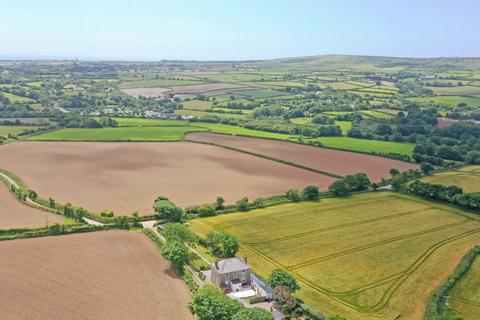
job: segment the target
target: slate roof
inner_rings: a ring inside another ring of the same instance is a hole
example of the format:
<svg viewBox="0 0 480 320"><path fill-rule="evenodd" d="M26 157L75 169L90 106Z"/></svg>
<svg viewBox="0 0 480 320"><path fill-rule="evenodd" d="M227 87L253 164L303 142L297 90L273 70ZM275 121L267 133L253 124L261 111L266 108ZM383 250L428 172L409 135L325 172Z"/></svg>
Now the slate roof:
<svg viewBox="0 0 480 320"><path fill-rule="evenodd" d="M218 261L218 273L220 274L224 274L233 272L246 270L250 270L250 268L242 259L235 257L231 258ZM213 263L211 268L215 268L215 263Z"/></svg>

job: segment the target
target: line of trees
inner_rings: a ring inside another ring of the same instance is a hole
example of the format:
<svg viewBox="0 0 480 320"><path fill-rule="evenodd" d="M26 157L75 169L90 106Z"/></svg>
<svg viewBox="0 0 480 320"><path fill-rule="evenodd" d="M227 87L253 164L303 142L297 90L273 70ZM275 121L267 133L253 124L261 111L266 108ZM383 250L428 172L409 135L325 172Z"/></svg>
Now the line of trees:
<svg viewBox="0 0 480 320"><path fill-rule="evenodd" d="M338 196L346 195L353 192L366 190L370 187L371 183L369 179L366 174L362 173L358 173L353 175L348 175L341 179L339 179L329 186L329 191Z"/></svg>
<svg viewBox="0 0 480 320"><path fill-rule="evenodd" d="M432 199L444 201L465 208L472 210L480 211L480 192L470 193L464 193L461 187L455 186L447 186L436 184L432 184L419 181L421 180L416 180L408 186L408 192Z"/></svg>

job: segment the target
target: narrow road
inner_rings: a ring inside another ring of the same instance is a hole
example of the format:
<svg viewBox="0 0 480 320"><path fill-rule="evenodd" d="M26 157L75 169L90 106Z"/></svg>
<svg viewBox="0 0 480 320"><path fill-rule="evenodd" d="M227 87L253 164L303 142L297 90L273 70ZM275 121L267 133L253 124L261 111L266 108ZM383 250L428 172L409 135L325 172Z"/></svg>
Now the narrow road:
<svg viewBox="0 0 480 320"><path fill-rule="evenodd" d="M16 188L20 188L18 184L12 179L7 175L1 172L0 171L0 176L1 176L5 179L11 184L15 186Z"/></svg>
<svg viewBox="0 0 480 320"><path fill-rule="evenodd" d="M92 219L86 218L87 217L82 217L82 218L87 224L99 226L103 226L105 224L100 222L99 222Z"/></svg>

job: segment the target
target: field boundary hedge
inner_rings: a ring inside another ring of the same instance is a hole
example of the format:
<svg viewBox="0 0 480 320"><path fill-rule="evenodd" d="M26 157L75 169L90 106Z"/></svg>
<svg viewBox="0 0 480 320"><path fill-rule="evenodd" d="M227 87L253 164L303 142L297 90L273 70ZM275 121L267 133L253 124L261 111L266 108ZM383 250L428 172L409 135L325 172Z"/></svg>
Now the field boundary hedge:
<svg viewBox="0 0 480 320"><path fill-rule="evenodd" d="M449 309L447 303L449 293L462 278L467 274L473 263L480 255L480 245L477 245L470 250L462 259L454 271L440 286L432 295L427 305L423 319L426 320L448 320L447 313Z"/></svg>
<svg viewBox="0 0 480 320"><path fill-rule="evenodd" d="M229 150L238 152L261 158L272 161L295 167L301 169L309 171L328 176L334 178L338 179L344 177L339 175L338 175L324 171L319 170L309 167L298 164L288 161L268 156L257 153L244 150L219 144L208 142L202 142L191 140L184 140L186 141L201 144L210 145L222 148Z"/></svg>
<svg viewBox="0 0 480 320"><path fill-rule="evenodd" d="M11 240L31 238L50 236L64 235L76 233L81 233L99 231L103 231L117 229L124 229L126 228L121 228L117 225L113 224L105 225L90 225L86 224L68 225L67 226L63 225L56 224L47 228L39 229L28 229L26 232L22 229L16 229L20 231L17 233L12 233L4 235L0 234L0 241L4 241Z"/></svg>

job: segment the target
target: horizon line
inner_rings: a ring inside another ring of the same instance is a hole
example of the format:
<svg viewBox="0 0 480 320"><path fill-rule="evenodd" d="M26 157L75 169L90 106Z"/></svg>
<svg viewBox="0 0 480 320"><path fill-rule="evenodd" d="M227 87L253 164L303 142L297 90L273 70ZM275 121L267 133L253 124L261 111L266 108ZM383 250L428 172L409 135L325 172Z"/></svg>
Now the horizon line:
<svg viewBox="0 0 480 320"><path fill-rule="evenodd" d="M315 54L317 55L295 56L280 57L274 58L246 59L230 59L220 60L216 59L212 60L163 58L161 59L138 58L130 59L117 58L73 57L11 57L13 58L0 56L0 61L6 62L11 61L37 62L40 61L55 61L72 62L76 61L81 62L143 62L148 63L171 62L197 62L220 63L239 63L258 62L293 59L306 59L311 58L332 56L345 57L356 57L379 58L404 59L429 60L430 59L480 59L480 56L438 56L426 57L404 56L373 55L363 54Z"/></svg>

